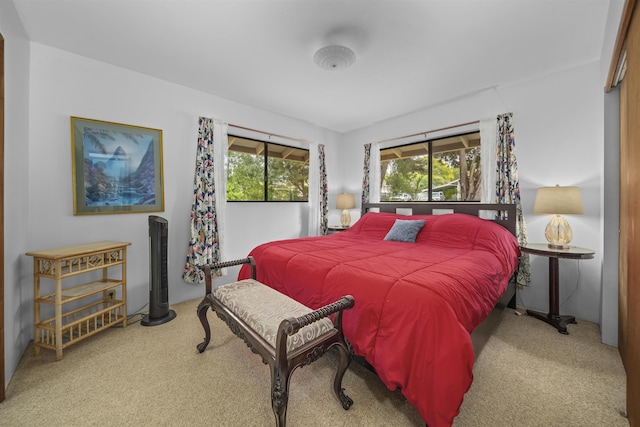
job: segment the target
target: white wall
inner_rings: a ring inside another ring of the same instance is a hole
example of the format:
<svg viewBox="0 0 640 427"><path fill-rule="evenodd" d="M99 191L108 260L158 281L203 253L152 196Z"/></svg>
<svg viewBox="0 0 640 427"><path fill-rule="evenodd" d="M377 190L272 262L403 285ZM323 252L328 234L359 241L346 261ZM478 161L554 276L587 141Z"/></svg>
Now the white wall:
<svg viewBox="0 0 640 427"><path fill-rule="evenodd" d="M516 131L523 209L528 221L530 241L544 241L543 233L548 217L531 215L536 187L559 184L564 185L578 185L581 189L585 212L585 216L567 216L574 232L572 244L596 250L595 259L583 261L560 260L560 293L561 313L574 315L578 318L598 323L600 319L600 301L603 237L601 214L602 183L604 170L603 162L603 102L604 92L600 84L599 63L596 62L571 70L511 88L505 91L505 98L511 99L518 116ZM532 286L521 293L523 305L539 309L547 309L547 259L532 256Z"/></svg>
<svg viewBox="0 0 640 427"><path fill-rule="evenodd" d="M354 189L361 188L362 168L349 168L356 158L363 159L363 144L494 116L501 113L514 112L514 118L521 196L530 242L545 242L544 231L548 218L531 214L537 186L576 185L581 188L586 215L567 217L574 231L573 245L595 249L596 259L582 261L560 260L560 289L561 313L574 315L581 319L600 322L600 303L603 236L600 205L602 195L603 159L603 90L600 81L600 63L594 62L534 80L490 90L470 97L390 120L344 135L346 145L342 162L348 187ZM518 304L548 312L548 258L531 256L532 276L531 286L518 293Z"/></svg>
<svg viewBox="0 0 640 427"><path fill-rule="evenodd" d="M604 236L603 247L604 258L603 263L601 323L603 343L618 346L618 264L619 222L619 91L616 89L604 95L604 143L602 148L604 157L604 174L601 210ZM600 70L602 87L606 87L608 75L619 26L625 3L625 0L610 0L604 39L602 48Z"/></svg>
<svg viewBox="0 0 640 427"><path fill-rule="evenodd" d="M4 296L5 306L4 327L5 349L5 382L8 383L32 334L33 321L30 317L32 304L33 284L27 281L31 274L31 265L23 259L23 255L29 248L26 238L28 227L27 216L28 206L27 199L29 176L28 139L29 43L16 11L12 2L0 1L0 31L4 37L5 95L5 119L4 206L5 212L4 237L5 265L4 276L5 292Z"/></svg>
<svg viewBox="0 0 640 427"><path fill-rule="evenodd" d="M29 184L21 191L25 197L28 189L28 203L17 204L5 203L8 208L22 208L11 213L13 217L20 215L29 224L28 230L16 238L20 251L7 261L10 268L13 263L30 266L31 260L23 252L103 240L116 240L133 242L128 251L128 309L130 314L148 302L148 214L126 214L73 216L70 129L70 116L75 116L163 129L165 211L156 214L167 219L169 224L169 295L171 304L203 296L203 286L188 285L180 279L187 251L198 120L199 116L215 117L230 123L325 144L330 192L336 193L340 183L337 156L338 134L307 123L270 113L43 45L31 43L29 137L24 134L20 139L22 155L7 155L7 163L20 166L24 176L7 174L7 183L14 182L14 177ZM243 258L257 244L272 240L307 235L307 206L303 203L229 203L227 215L227 259ZM14 312L21 320L21 342L8 343L18 355L33 334L32 307L33 288L31 273L16 278L10 286L22 290L21 307ZM230 280L224 277L219 283Z"/></svg>

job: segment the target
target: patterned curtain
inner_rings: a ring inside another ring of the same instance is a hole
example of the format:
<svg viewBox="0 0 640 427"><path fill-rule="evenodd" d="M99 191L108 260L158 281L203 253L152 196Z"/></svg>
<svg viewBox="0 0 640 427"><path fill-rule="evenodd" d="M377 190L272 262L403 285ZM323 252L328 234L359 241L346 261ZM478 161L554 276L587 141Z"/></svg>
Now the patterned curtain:
<svg viewBox="0 0 640 427"><path fill-rule="evenodd" d="M326 169L324 144L318 144L319 179L319 189L320 225L320 235L326 235L328 232L328 189Z"/></svg>
<svg viewBox="0 0 640 427"><path fill-rule="evenodd" d="M194 192L190 222L190 238L186 261L183 274L183 280L188 283L204 283L204 272L198 267L220 261L220 251L216 203L216 196L214 178L214 121L208 118L200 117L194 180Z"/></svg>
<svg viewBox="0 0 640 427"><path fill-rule="evenodd" d="M362 192L362 207L364 204L369 202L370 194L370 166L371 148L372 144L371 143L363 145L365 150L364 157Z"/></svg>
<svg viewBox="0 0 640 427"><path fill-rule="evenodd" d="M511 203L516 205L516 234L520 245L527 244L527 232L521 204L516 156L513 120L513 113L509 113L497 116L497 174L496 189L497 203ZM517 274L517 286L527 286L530 281L531 270L529 256L528 254L522 254L520 258Z"/></svg>
<svg viewBox="0 0 640 427"><path fill-rule="evenodd" d="M325 161L325 146L314 142L310 142L309 153L308 201L308 236L317 236L327 234L328 228L328 224L327 179Z"/></svg>

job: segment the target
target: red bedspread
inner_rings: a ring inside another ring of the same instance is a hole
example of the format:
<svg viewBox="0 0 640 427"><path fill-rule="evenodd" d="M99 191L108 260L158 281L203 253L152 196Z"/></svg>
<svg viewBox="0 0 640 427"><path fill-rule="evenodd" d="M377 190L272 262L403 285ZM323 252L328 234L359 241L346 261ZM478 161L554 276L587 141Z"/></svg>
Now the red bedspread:
<svg viewBox="0 0 640 427"><path fill-rule="evenodd" d="M517 265L519 253L517 239L500 225L465 214L452 214L428 216L407 216L384 213L367 213L347 231L332 235L271 242L256 247L250 254L256 259L258 280L314 309L332 302L349 293L356 299L354 308L345 312L343 319L344 333L353 346L355 353L366 358L389 389L400 388L407 400L415 406L430 427L451 425L472 382L474 357L470 334L487 316L504 291ZM396 219L425 219L426 223L418 235L415 244L383 240ZM246 264L239 273L239 279L250 277Z"/></svg>

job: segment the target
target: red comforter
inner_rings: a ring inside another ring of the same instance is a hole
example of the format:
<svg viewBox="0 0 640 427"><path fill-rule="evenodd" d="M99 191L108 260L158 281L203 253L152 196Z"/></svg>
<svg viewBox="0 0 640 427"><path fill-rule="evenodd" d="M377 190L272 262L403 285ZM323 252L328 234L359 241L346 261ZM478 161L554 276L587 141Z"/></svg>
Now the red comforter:
<svg viewBox="0 0 640 427"><path fill-rule="evenodd" d="M347 293L355 297L355 306L344 313L344 334L353 346L355 353L362 356L372 365L383 382L391 390L399 387L408 401L413 404L430 427L451 425L472 382L474 357L470 334L487 316L504 291L517 265L519 253L517 240L505 229L495 223L464 214L406 216L386 213L367 213L347 231L332 235L271 242L256 247L250 254L257 261L257 279L313 309L335 301ZM413 244L383 240L396 218L427 220ZM239 280L250 276L246 264L239 273Z"/></svg>

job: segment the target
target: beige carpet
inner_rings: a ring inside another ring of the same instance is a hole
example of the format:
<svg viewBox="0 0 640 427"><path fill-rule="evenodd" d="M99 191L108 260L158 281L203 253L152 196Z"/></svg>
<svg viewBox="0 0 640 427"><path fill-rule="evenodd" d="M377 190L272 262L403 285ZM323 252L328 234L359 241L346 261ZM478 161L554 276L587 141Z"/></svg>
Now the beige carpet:
<svg viewBox="0 0 640 427"><path fill-rule="evenodd" d="M125 329L113 328L66 349L62 361L56 363L54 351L44 351L36 358L30 345L23 357L7 389L7 398L0 406L0 426L92 426L150 425L157 426L275 426L270 403L268 367L227 329L225 324L211 314L212 340L206 352L199 355L195 345L202 341L203 333L195 312L198 301L187 301L171 307L178 313L176 319L161 326L145 327L135 322ZM515 314L509 310L477 361L474 370L474 384L466 396L454 426L629 426L622 415L625 402L625 376L617 349L600 344L598 326L585 322L569 326L570 336L562 335L539 320ZM354 363L347 372L342 384L355 403L349 411L344 411L334 397L331 388L336 356L331 354L293 373L287 422L289 426L424 426L420 417L398 392L389 392L372 373Z"/></svg>

